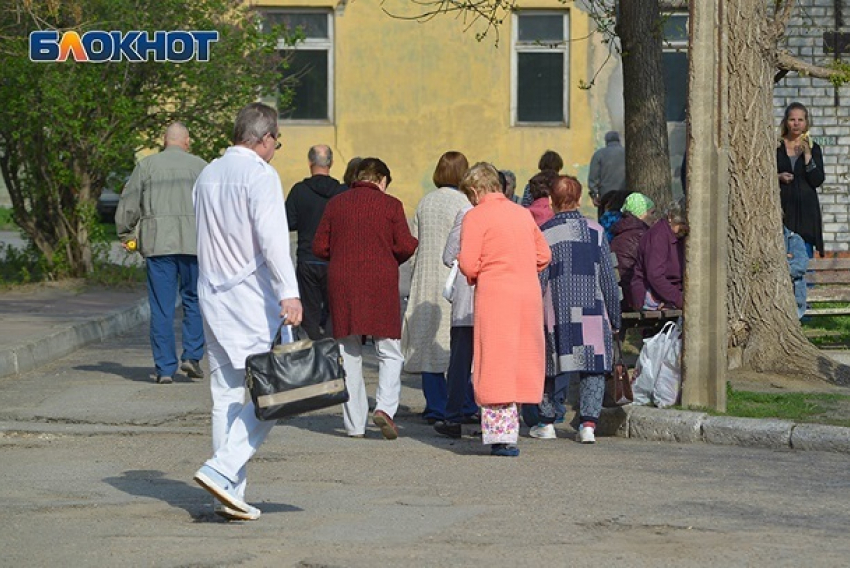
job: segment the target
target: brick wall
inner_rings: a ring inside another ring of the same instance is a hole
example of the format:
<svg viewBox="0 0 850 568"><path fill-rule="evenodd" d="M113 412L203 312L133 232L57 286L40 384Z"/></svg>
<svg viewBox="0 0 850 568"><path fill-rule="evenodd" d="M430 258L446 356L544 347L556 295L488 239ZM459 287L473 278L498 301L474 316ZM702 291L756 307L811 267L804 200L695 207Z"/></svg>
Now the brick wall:
<svg viewBox="0 0 850 568"><path fill-rule="evenodd" d="M820 191L825 247L827 251L843 256L850 255L850 115L845 109L850 108L850 86L835 88L828 81L800 76L791 72L774 86L774 111L777 137L784 109L791 102L798 101L810 109L812 137L822 146L826 180ZM836 14L840 17L837 31L850 33L850 0L800 0L787 29L784 45L792 54L809 63L827 65L834 60L834 55L824 48L824 33L836 32ZM850 63L850 49L842 59Z"/></svg>

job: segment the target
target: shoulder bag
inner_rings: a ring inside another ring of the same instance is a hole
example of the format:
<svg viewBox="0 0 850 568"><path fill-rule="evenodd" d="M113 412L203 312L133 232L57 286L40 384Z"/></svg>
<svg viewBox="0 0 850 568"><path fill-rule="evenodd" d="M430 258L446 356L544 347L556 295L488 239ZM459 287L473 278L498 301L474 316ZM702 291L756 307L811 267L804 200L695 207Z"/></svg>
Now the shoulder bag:
<svg viewBox="0 0 850 568"><path fill-rule="evenodd" d="M633 396L628 368L623 361L621 350L621 344L619 338L615 336L614 341L614 364L612 368L612 372L606 375L606 387L603 402L603 406L608 407L615 407L627 405L633 402Z"/></svg>
<svg viewBox="0 0 850 568"><path fill-rule="evenodd" d="M312 341L299 326L292 329L295 341L281 345L283 322L279 327L268 352L249 355L246 359L246 383L254 403L256 416L261 420L276 420L344 403L350 399L345 382L345 374L338 344L331 338Z"/></svg>

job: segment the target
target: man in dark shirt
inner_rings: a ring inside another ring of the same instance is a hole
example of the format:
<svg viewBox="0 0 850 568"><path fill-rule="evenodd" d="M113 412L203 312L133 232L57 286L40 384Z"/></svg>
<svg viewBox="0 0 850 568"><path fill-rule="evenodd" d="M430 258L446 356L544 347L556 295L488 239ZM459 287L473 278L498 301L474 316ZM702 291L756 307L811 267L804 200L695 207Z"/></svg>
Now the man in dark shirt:
<svg viewBox="0 0 850 568"><path fill-rule="evenodd" d="M295 184L290 191L286 200L286 212L290 231L298 231L297 258L296 274L303 304L303 327L311 339L315 340L331 336L331 324L328 313L327 263L312 254L312 241L328 201L346 188L340 182L329 175L333 162L333 153L328 145L317 145L310 148L308 158L311 176Z"/></svg>

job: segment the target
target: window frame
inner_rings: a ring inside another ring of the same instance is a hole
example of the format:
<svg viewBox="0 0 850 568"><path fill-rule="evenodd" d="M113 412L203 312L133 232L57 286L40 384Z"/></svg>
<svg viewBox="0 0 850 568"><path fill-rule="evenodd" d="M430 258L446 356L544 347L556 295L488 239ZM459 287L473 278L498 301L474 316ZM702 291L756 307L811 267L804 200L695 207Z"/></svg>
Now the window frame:
<svg viewBox="0 0 850 568"><path fill-rule="evenodd" d="M512 15L511 46L511 74L510 123L512 127L570 127L570 48L570 10L523 9L515 11ZM519 53L563 53L563 115L561 121L520 121L518 115L518 106L519 92L518 77L519 69L518 58ZM526 15L531 16L560 16L563 20L563 30L564 36L559 43L549 43L519 42L519 21L521 17Z"/></svg>
<svg viewBox="0 0 850 568"><path fill-rule="evenodd" d="M334 120L335 50L334 11L330 8L265 8L261 10L264 17L270 14L315 14L327 16L328 38L313 38L307 37L289 46L283 38L278 38L277 51L312 51L325 50L327 54L327 74L328 78L327 91L327 118L307 118L295 119L278 117L278 122L284 122L289 125L298 125L333 124Z"/></svg>
<svg viewBox="0 0 850 568"><path fill-rule="evenodd" d="M662 38L662 54L669 53L684 53L686 58L690 59L689 46L689 39L687 36L689 32L690 13L686 10L669 9L662 12L662 17L668 18L678 16L684 16L684 29L686 36L684 39L674 40L668 39L666 36ZM667 101L665 101L665 121L669 124L680 124L685 121L672 120L668 120L666 115L667 107ZM687 89L688 78L686 73L685 80ZM686 114L687 112L687 91L686 93Z"/></svg>

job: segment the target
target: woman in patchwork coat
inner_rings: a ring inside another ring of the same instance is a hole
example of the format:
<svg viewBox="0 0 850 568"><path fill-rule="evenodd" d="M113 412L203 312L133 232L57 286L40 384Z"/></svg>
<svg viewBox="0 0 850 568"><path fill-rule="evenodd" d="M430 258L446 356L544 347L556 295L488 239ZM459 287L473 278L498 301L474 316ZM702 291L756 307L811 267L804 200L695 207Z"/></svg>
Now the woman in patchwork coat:
<svg viewBox="0 0 850 568"><path fill-rule="evenodd" d="M540 227L552 251L552 261L540 275L544 296L544 320L546 331L546 381L540 411L541 424L532 429L532 437L553 438L555 414L552 399L556 397L555 385L568 385L572 378L580 379L580 418L579 439L583 444L595 442L594 430L600 414L605 387L604 374L612 369L613 335L620 329L621 317L618 289L607 238L601 225L582 216L577 210L581 195L581 184L572 176L561 176L554 185L551 195L555 217Z"/></svg>

